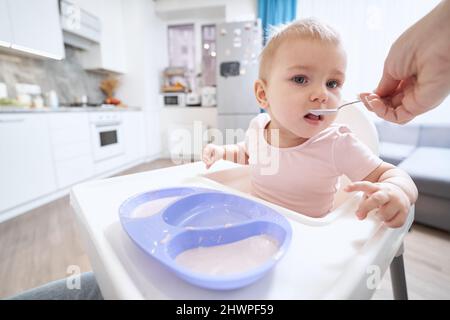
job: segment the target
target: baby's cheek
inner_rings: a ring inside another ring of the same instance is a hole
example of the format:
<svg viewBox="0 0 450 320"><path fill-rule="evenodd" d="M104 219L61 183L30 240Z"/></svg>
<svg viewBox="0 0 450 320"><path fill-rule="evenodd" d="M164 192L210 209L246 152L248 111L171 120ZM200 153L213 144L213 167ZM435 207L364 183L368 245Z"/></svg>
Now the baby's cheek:
<svg viewBox="0 0 450 320"><path fill-rule="evenodd" d="M324 123L327 127L333 123L337 117L337 114L333 115L327 115L324 121L326 123Z"/></svg>
<svg viewBox="0 0 450 320"><path fill-rule="evenodd" d="M283 120L286 121L292 120L294 117L298 117L298 112L294 109L284 107L286 108L280 108L277 110L278 116L278 118Z"/></svg>

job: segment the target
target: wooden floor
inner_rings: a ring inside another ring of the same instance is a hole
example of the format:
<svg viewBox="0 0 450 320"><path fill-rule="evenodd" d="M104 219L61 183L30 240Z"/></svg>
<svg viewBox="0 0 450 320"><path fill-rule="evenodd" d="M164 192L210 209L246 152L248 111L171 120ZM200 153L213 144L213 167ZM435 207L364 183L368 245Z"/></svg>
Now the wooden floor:
<svg viewBox="0 0 450 320"><path fill-rule="evenodd" d="M82 272L91 270L90 262L82 247L74 219L72 209L69 204L69 196L59 199L6 222L0 224L0 298L5 298L23 291L46 283L50 281L63 278L68 276L67 268L72 265L78 265ZM410 233L405 238L405 264L408 289L410 299L450 299L450 234L419 225L414 225ZM157 160L152 162L135 167L120 174L122 175L161 168L173 165L170 160ZM392 299L392 292L390 283L389 272L386 272L379 288L372 299Z"/></svg>

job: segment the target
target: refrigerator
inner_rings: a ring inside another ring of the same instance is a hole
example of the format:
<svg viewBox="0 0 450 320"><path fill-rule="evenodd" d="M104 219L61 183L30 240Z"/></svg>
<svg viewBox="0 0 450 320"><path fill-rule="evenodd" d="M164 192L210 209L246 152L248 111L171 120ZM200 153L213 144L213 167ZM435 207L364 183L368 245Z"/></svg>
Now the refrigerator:
<svg viewBox="0 0 450 320"><path fill-rule="evenodd" d="M236 131L237 135L234 141L224 141L224 143L235 143L244 139L244 134L248 126L251 119L261 112L254 94L254 82L258 76L258 60L262 47L262 31L261 22L259 19L254 21L249 21L225 23L221 23L217 25L216 49L217 85L218 126L224 138L226 137L226 129L243 129Z"/></svg>

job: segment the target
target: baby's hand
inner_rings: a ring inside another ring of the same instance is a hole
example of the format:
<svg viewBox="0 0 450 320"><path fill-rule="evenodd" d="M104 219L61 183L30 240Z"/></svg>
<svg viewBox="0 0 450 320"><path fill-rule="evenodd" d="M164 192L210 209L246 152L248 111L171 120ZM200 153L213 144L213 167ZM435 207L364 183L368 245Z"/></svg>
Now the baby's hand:
<svg viewBox="0 0 450 320"><path fill-rule="evenodd" d="M374 183L366 181L361 181L348 185L344 190L348 192L361 191L365 194L364 199L360 204L356 214L360 220L365 219L370 211L378 208L377 214L384 222L388 226L392 228L402 227L405 222L411 205L409 199L404 191L394 184L385 182L378 183Z"/></svg>
<svg viewBox="0 0 450 320"><path fill-rule="evenodd" d="M202 159L205 164L206 164L206 168L208 169L217 161L221 159L223 159L224 153L225 151L223 146L218 146L213 144L209 144L204 147L202 155Z"/></svg>

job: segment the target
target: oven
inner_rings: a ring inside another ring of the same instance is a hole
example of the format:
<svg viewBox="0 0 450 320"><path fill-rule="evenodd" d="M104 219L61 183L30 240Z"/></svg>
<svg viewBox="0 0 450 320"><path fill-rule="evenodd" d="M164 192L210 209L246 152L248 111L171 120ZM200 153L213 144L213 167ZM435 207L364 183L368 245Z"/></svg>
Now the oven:
<svg viewBox="0 0 450 320"><path fill-rule="evenodd" d="M118 112L101 112L90 114L90 121L93 150L93 154L94 162L97 162L115 157L123 154L125 150L124 145L123 128L122 115Z"/></svg>

